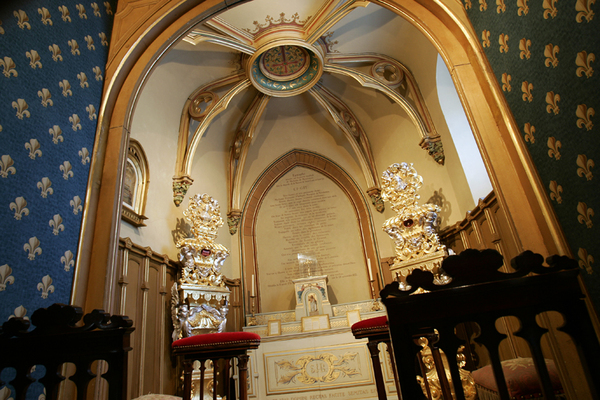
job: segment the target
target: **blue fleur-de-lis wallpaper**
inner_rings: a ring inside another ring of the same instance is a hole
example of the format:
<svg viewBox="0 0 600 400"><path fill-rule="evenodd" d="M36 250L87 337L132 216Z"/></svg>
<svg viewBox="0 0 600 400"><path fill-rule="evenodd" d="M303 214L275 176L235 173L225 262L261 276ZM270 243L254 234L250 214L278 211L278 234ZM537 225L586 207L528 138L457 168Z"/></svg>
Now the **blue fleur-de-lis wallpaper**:
<svg viewBox="0 0 600 400"><path fill-rule="evenodd" d="M29 317L37 308L46 307L56 302L69 303L90 163L103 85L116 0L45 0L3 1L0 5L0 226L2 241L0 248L0 323L13 315Z"/></svg>
<svg viewBox="0 0 600 400"><path fill-rule="evenodd" d="M600 111L600 22L594 0L463 0L464 6L500 85L547 191L574 255L579 262L584 280L597 309L600 310L600 267L595 260L600 261L600 221L595 221L595 212L600 211L600 171L595 170L596 162L600 162L600 122L595 114Z"/></svg>

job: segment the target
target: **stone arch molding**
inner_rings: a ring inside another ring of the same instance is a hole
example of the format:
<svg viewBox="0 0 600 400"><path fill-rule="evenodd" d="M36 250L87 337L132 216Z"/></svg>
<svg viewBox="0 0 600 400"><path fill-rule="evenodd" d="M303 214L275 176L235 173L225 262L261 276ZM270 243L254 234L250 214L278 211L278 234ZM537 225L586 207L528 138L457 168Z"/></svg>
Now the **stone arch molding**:
<svg viewBox="0 0 600 400"><path fill-rule="evenodd" d="M348 198L358 220L359 234L362 243L365 265L367 259L376 260L375 267L381 277L376 240L376 235L368 204L359 187L345 171L335 163L324 156L305 150L294 149L283 155L266 168L256 181L248 194L242 211L240 228L241 232L242 279L247 288L252 284L251 279L252 274L258 277L256 232L257 220L261 204L268 192L278 180L296 167L303 167L311 169L323 175L335 183Z"/></svg>
<svg viewBox="0 0 600 400"><path fill-rule="evenodd" d="M132 116L138 96L157 61L175 43L189 33L195 24L207 20L228 8L244 1L194 0L183 2L176 0L168 0L158 3L147 2L146 14L117 12L114 25L128 28L114 30L105 77L105 90L100 110L84 210L71 302L83 306L88 311L98 307L113 313L114 284L117 280L118 236L121 211L120 201L123 173ZM521 138L520 133L502 96L502 92L485 58L477 37L463 12L442 2L409 0L374 0L373 2L404 18L422 32L438 50L450 71L479 147L499 202L507 215L512 216L510 223L514 236L518 238L517 249L526 248L542 254L571 254L548 199Z"/></svg>

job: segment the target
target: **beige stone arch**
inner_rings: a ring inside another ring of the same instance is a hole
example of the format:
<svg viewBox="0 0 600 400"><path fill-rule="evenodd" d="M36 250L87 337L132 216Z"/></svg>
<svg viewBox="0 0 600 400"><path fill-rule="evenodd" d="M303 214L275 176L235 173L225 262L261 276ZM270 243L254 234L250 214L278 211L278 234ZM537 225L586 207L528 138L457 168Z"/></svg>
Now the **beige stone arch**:
<svg viewBox="0 0 600 400"><path fill-rule="evenodd" d="M112 292L117 280L116 269L122 174L126 155L130 124L138 93L142 90L149 73L161 55L196 23L243 1L229 0L199 0L193 1L168 0L161 2L120 2L115 18L112 41L106 73L104 95L101 106L88 186L71 302L84 307L86 311L99 307L113 313ZM415 26L433 43L443 58L451 74L469 120L499 202L509 216L519 249L530 249L545 255L555 253L566 254L570 252L539 178L495 78L469 25L451 10L459 5L452 0L445 3L432 0L382 0L373 2L398 14Z"/></svg>

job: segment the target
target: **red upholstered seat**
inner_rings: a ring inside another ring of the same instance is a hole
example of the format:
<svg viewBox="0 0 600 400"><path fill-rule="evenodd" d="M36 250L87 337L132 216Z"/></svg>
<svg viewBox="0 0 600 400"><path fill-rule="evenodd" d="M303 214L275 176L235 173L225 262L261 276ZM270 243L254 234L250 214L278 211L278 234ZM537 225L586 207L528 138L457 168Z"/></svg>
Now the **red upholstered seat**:
<svg viewBox="0 0 600 400"><path fill-rule="evenodd" d="M535 368L534 361L530 358L522 358L518 358L504 361L501 362L506 381L510 398L514 400L543 398L539 381ZM472 376L476 384L480 398L489 399L497 398L498 387L494 378L491 366L487 366L472 372ZM559 394L564 393L555 364L552 360L545 360L554 393Z"/></svg>
<svg viewBox="0 0 600 400"><path fill-rule="evenodd" d="M388 323L387 316L383 316L362 320L353 324L351 328L354 333L367 331L371 330L388 329Z"/></svg>
<svg viewBox="0 0 600 400"><path fill-rule="evenodd" d="M235 389L229 371L229 367L234 365L231 360L237 359L236 367L238 371L239 400L247 400L248 395L247 372L249 355L247 351L259 348L261 339L258 334L247 332L224 332L216 333L195 335L177 340L172 343L173 354L181 357L184 368L184 387L183 400L191 400L193 362L196 360L200 361L200 398L204 398L204 373L206 366L205 360L211 360L216 367L218 360L224 360L224 373L215 375L215 379L222 380L225 391L224 396L229 400ZM213 400L217 399L216 389L213 393ZM218 386L215 380L214 387Z"/></svg>
<svg viewBox="0 0 600 400"><path fill-rule="evenodd" d="M257 334L249 332L224 332L220 333L215 333L196 335L177 340L172 343L172 348L185 349L193 346L195 350L198 350L204 346L208 348L209 346L213 351L216 345L220 347L230 345L260 344L260 336Z"/></svg>

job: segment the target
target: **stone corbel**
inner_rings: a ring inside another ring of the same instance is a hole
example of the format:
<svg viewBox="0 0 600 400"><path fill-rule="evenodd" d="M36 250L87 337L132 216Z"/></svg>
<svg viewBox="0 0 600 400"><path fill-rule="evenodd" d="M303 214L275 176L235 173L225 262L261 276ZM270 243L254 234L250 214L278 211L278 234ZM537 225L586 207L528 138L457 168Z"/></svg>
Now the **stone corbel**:
<svg viewBox="0 0 600 400"><path fill-rule="evenodd" d="M369 189L368 188L367 192L374 206L379 213L383 213L385 209L384 201L381 195L381 189L378 187L373 187Z"/></svg>
<svg viewBox="0 0 600 400"><path fill-rule="evenodd" d="M193 179L188 176L173 177L173 199L176 206L179 206L183 200L189 188L193 184Z"/></svg>
<svg viewBox="0 0 600 400"><path fill-rule="evenodd" d="M227 217L227 223L229 228L229 232L232 236L233 235L238 232L237 231L241 220L242 212L241 210L232 210L228 212Z"/></svg>

